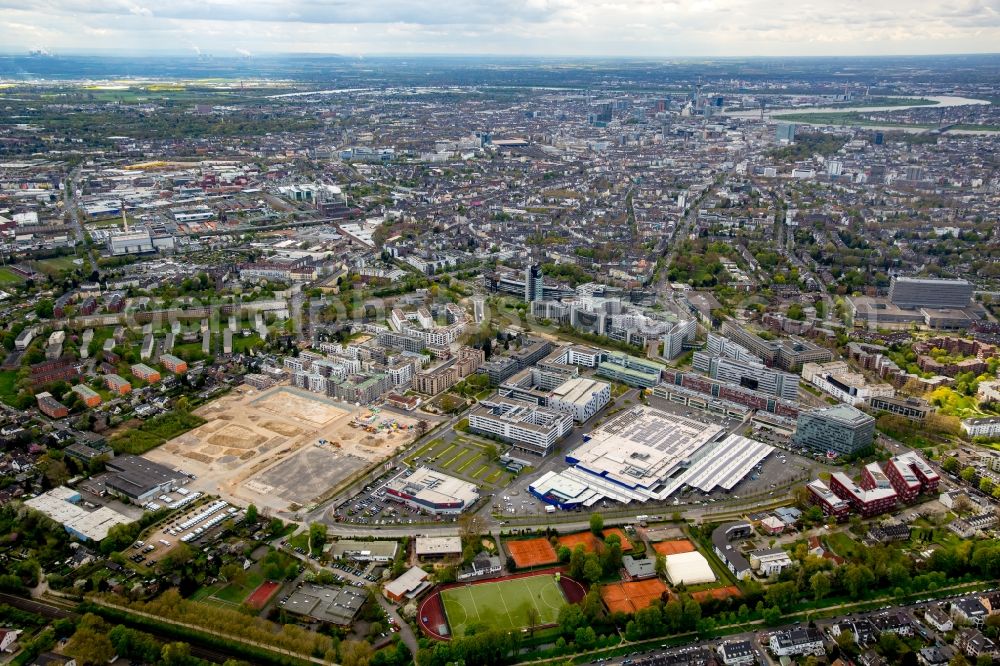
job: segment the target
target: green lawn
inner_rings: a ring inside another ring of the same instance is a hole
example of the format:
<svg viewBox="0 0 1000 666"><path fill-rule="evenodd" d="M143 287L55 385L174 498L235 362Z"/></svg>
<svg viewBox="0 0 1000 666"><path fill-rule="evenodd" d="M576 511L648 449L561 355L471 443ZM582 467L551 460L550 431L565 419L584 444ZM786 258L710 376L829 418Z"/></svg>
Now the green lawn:
<svg viewBox="0 0 1000 666"><path fill-rule="evenodd" d="M539 626L557 623L559 611L567 604L560 586L551 574L543 575L450 588L443 591L441 595L452 636L462 636L469 625L485 625L491 628L505 630L520 629L529 625L528 608L537 609Z"/></svg>
<svg viewBox="0 0 1000 666"><path fill-rule="evenodd" d="M0 286L11 285L17 285L22 284L24 279L14 273L8 267L2 267L0 270Z"/></svg>
<svg viewBox="0 0 1000 666"><path fill-rule="evenodd" d="M247 572L243 580L240 584L236 582L231 583L214 594L213 596L229 603L240 604L264 581L264 577L261 572L252 570Z"/></svg>
<svg viewBox="0 0 1000 666"><path fill-rule="evenodd" d="M0 399L11 405L17 394L15 387L17 376L17 371L0 371Z"/></svg>
<svg viewBox="0 0 1000 666"><path fill-rule="evenodd" d="M825 538L828 546L838 555L846 559L853 560L860 556L862 547L846 533L839 532L829 534Z"/></svg>
<svg viewBox="0 0 1000 666"><path fill-rule="evenodd" d="M79 267L73 262L78 258L74 256L62 256L41 260L35 262L35 268L39 271L51 276L60 274L65 271L71 271Z"/></svg>
<svg viewBox="0 0 1000 666"><path fill-rule="evenodd" d="M772 119L781 122L793 122L807 124L866 126L882 126L921 129L930 129L937 126L933 123L907 123L891 121L879 121L869 120L862 112L824 112L822 113L772 113Z"/></svg>

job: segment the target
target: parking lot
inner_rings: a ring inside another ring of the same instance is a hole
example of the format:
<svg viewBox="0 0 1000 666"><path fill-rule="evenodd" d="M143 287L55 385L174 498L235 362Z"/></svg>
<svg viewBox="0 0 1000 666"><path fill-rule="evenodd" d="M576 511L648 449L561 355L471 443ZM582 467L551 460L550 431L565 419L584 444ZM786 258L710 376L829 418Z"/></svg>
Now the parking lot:
<svg viewBox="0 0 1000 666"><path fill-rule="evenodd" d="M385 491L385 485L391 480L410 471L398 465L394 473L363 488L361 492L326 513L326 517L328 521L366 525L402 525L426 522L432 516L403 504L390 500ZM434 520L443 520L438 516L434 516ZM448 518L444 520L454 520L454 518Z"/></svg>
<svg viewBox="0 0 1000 666"><path fill-rule="evenodd" d="M135 542L126 554L134 563L154 568L158 561L179 543L186 543L192 546L204 544L214 539L223 531L227 522L242 520L244 512L222 500L209 499L193 491L184 497L193 497L187 504L185 509L171 516L169 520L158 526L141 541Z"/></svg>
<svg viewBox="0 0 1000 666"><path fill-rule="evenodd" d="M412 467L426 466L477 485L485 490L505 484L510 474L491 458L486 445L460 435L448 442L440 438L434 439L422 446L406 458L406 463ZM498 444L497 448L502 451L506 446Z"/></svg>

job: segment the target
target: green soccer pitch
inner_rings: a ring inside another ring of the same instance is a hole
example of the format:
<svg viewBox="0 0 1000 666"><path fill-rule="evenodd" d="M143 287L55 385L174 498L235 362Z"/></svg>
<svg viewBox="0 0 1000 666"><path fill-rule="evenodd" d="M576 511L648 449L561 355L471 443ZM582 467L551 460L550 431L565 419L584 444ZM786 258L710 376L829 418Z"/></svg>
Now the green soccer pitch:
<svg viewBox="0 0 1000 666"><path fill-rule="evenodd" d="M560 610L567 603L559 584L550 573L535 576L468 585L446 589L440 593L453 638L463 636L467 626L474 624L486 625L494 629L516 630L530 626L529 609L537 610L536 625L556 624Z"/></svg>

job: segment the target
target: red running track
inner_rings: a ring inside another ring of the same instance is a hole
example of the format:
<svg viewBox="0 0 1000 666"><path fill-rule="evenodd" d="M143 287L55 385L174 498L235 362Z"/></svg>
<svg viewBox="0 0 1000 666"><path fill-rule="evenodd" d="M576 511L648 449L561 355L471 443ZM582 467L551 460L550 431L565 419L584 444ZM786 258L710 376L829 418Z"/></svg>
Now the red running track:
<svg viewBox="0 0 1000 666"><path fill-rule="evenodd" d="M245 602L248 606L260 611L280 586L278 582L266 581L258 586L250 595Z"/></svg>
<svg viewBox="0 0 1000 666"><path fill-rule="evenodd" d="M501 577L484 579L471 582L460 582L443 584L436 587L420 604L417 619L419 625L425 634L434 639L444 641L450 640L452 636L441 633L438 629L449 626L440 593L444 590L456 587L509 580L542 575L553 575L557 573L564 573L567 567L554 567L547 569L513 574ZM580 603L588 592L583 584L562 574L559 581L560 586L568 602L573 603Z"/></svg>

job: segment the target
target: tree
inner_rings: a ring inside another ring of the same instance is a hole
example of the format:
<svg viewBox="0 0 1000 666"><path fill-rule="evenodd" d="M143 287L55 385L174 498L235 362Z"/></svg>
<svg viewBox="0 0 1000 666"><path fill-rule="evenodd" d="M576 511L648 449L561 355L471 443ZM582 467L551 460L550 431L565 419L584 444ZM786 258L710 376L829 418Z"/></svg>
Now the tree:
<svg viewBox="0 0 1000 666"><path fill-rule="evenodd" d="M347 640L340 644L340 662L341 666L367 666L373 654L372 646L366 641Z"/></svg>
<svg viewBox="0 0 1000 666"><path fill-rule="evenodd" d="M857 651L857 646L854 639L854 633L850 630L844 630L836 637L835 641L842 651L851 654L855 654Z"/></svg>
<svg viewBox="0 0 1000 666"><path fill-rule="evenodd" d="M842 575L843 583L852 599L857 599L864 595L871 587L875 581L875 577L871 570L866 565L849 565L845 569Z"/></svg>
<svg viewBox="0 0 1000 666"><path fill-rule="evenodd" d="M115 650L107 633L95 627L81 626L73 635L66 648L67 654L73 656L81 666L102 666L108 663L115 654Z"/></svg>
<svg viewBox="0 0 1000 666"><path fill-rule="evenodd" d="M891 663L898 663L900 657L904 651L908 649L901 639L895 634L891 632L885 632L879 637L876 648L877 652L887 659Z"/></svg>
<svg viewBox="0 0 1000 666"><path fill-rule="evenodd" d="M655 560L655 572L658 577L664 577L666 573L666 559L664 554L657 553Z"/></svg>
<svg viewBox="0 0 1000 666"><path fill-rule="evenodd" d="M941 464L942 469L947 472L953 474L957 473L960 468L960 463L958 459L954 456L950 456L944 460Z"/></svg>
<svg viewBox="0 0 1000 666"><path fill-rule="evenodd" d="M52 299L43 299L36 304L35 309L35 314L41 319L51 319L54 314L54 305Z"/></svg>
<svg viewBox="0 0 1000 666"><path fill-rule="evenodd" d="M569 568L569 574L571 578L579 579L583 577L584 573L584 567L586 563L586 552L582 544L576 546L571 553Z"/></svg>
<svg viewBox="0 0 1000 666"><path fill-rule="evenodd" d="M172 642L164 645L161 654L161 659L164 666L186 666L191 658L190 647L187 643L181 642Z"/></svg>
<svg viewBox="0 0 1000 666"><path fill-rule="evenodd" d="M597 639L596 634L593 628L589 626L577 628L574 635L574 640L578 647L582 649L589 649L593 647Z"/></svg>
<svg viewBox="0 0 1000 666"><path fill-rule="evenodd" d="M468 543L474 541L478 541L487 529L486 523L482 517L475 513L464 513L459 520L459 532L463 542Z"/></svg>
<svg viewBox="0 0 1000 666"><path fill-rule="evenodd" d="M558 622L561 632L567 636L573 636L575 631L580 627L585 625L587 620L579 604L567 604L561 608L558 617Z"/></svg>
<svg viewBox="0 0 1000 666"><path fill-rule="evenodd" d="M640 637L646 637L655 636L663 632L661 611L654 605L638 610L634 616L635 627L636 631Z"/></svg>
<svg viewBox="0 0 1000 666"><path fill-rule="evenodd" d="M246 511L245 518L248 523L253 524L257 523L258 517L258 510L256 506L252 503L247 506Z"/></svg>
<svg viewBox="0 0 1000 666"><path fill-rule="evenodd" d="M595 622L602 618L604 613L604 607L602 602L598 585L593 585L584 598L580 605L586 619L590 622Z"/></svg>
<svg viewBox="0 0 1000 666"><path fill-rule="evenodd" d="M593 513L590 518L590 528L592 533L596 536L601 536L603 531L604 521L602 516L597 513Z"/></svg>
<svg viewBox="0 0 1000 666"><path fill-rule="evenodd" d="M687 599L683 604L682 609L683 611L681 621L683 627L689 630L694 629L701 618L701 607L699 603L693 599Z"/></svg>
<svg viewBox="0 0 1000 666"><path fill-rule="evenodd" d="M810 579L810 586L815 600L818 601L824 598L831 591L831 583L829 574L822 572L816 572Z"/></svg>
<svg viewBox="0 0 1000 666"><path fill-rule="evenodd" d="M583 570L583 576L585 580L591 584L596 584L601 578L603 574L603 570L595 554L590 553L585 556L585 562Z"/></svg>
<svg viewBox="0 0 1000 666"><path fill-rule="evenodd" d="M274 517L269 521L268 528L268 532L270 536L274 537L281 533L284 529L284 524L280 518Z"/></svg>
<svg viewBox="0 0 1000 666"><path fill-rule="evenodd" d="M782 616L781 610L775 606L772 606L765 609L762 614L762 619L767 626L776 626L780 624Z"/></svg>
<svg viewBox="0 0 1000 666"><path fill-rule="evenodd" d="M540 613L537 607L533 604L526 607L526 620L527 628L531 637L533 638L536 627L540 624Z"/></svg>
<svg viewBox="0 0 1000 666"><path fill-rule="evenodd" d="M783 609L789 608L797 599L799 595L798 588L795 582L788 581L773 584L769 588L765 596L765 602L770 605Z"/></svg>
<svg viewBox="0 0 1000 666"><path fill-rule="evenodd" d="M326 543L327 537L327 527L324 523L314 522L309 525L309 541L311 551L321 552Z"/></svg>
<svg viewBox="0 0 1000 666"><path fill-rule="evenodd" d="M967 466L960 471L960 477L965 481L971 483L977 476L975 468L971 466Z"/></svg>
<svg viewBox="0 0 1000 666"><path fill-rule="evenodd" d="M607 539L605 543L606 547L602 557L602 564L603 570L607 573L611 573L618 570L622 567L622 549L620 537L615 534L611 534Z"/></svg>

